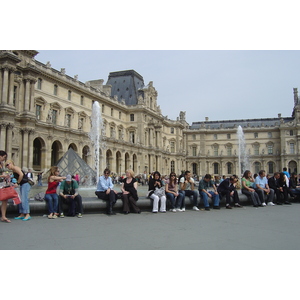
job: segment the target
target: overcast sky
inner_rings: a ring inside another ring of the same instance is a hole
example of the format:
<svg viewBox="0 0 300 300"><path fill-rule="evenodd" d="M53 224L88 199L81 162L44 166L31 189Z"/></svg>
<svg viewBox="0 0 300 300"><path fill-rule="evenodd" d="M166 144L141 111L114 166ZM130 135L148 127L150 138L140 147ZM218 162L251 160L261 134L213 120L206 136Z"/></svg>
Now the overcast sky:
<svg viewBox="0 0 300 300"><path fill-rule="evenodd" d="M146 85L152 80L158 94L158 103L162 110L162 114L176 120L180 111L186 111L186 118L189 123L202 121L207 117L211 120L225 120L263 118L270 118L277 117L279 112L285 117L291 116L293 105L293 88L300 86L300 51L264 51L194 50L114 50L38 50L37 60L43 63L50 61L52 67L58 70L66 67L66 73L70 76L78 75L80 81L84 82L89 80L100 79L107 81L109 72L133 69L143 77Z"/></svg>

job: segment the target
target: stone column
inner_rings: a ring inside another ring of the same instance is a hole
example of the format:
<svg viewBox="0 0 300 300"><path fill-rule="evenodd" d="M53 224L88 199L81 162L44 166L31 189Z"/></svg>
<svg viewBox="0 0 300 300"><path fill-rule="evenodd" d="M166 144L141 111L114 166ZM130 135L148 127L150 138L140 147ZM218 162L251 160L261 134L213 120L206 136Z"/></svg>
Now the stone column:
<svg viewBox="0 0 300 300"><path fill-rule="evenodd" d="M7 125L6 138L6 149L7 155L8 157L12 157L12 137L14 125L13 124L9 124Z"/></svg>
<svg viewBox="0 0 300 300"><path fill-rule="evenodd" d="M6 128L7 124L3 123L1 124L0 125L0 150L5 150L6 148Z"/></svg>
<svg viewBox="0 0 300 300"><path fill-rule="evenodd" d="M2 85L3 77L3 70L4 69L0 68L0 104L2 101L2 91L3 83Z"/></svg>
<svg viewBox="0 0 300 300"><path fill-rule="evenodd" d="M22 129L21 128L22 140L22 146L23 148L21 149L20 168L24 167L28 167L28 149L29 142L28 144L29 138L29 130L26 128Z"/></svg>
<svg viewBox="0 0 300 300"><path fill-rule="evenodd" d="M30 97L30 81L31 80L27 79L25 81L25 98L24 109L25 111L29 111Z"/></svg>
<svg viewBox="0 0 300 300"><path fill-rule="evenodd" d="M9 83L9 95L8 104L12 106L13 105L14 89L14 70L10 70Z"/></svg>
<svg viewBox="0 0 300 300"><path fill-rule="evenodd" d="M33 136L35 132L33 131L35 130L30 129L28 133L29 137L28 135L29 140L28 143L29 141L28 148L28 166L26 167L31 168L33 167Z"/></svg>
<svg viewBox="0 0 300 300"><path fill-rule="evenodd" d="M34 99L35 85L35 81L33 80L31 80L30 85L30 108L29 108L31 112L35 113Z"/></svg>
<svg viewBox="0 0 300 300"><path fill-rule="evenodd" d="M2 89L2 104L7 104L8 92L8 87L9 77L8 79L9 72L8 68L4 68L3 74Z"/></svg>

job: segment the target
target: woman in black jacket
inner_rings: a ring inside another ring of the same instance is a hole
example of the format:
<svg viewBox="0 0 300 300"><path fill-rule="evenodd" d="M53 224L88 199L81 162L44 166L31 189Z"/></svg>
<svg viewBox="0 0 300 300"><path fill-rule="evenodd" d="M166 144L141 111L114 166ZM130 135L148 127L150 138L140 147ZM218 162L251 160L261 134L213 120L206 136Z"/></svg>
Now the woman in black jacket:
<svg viewBox="0 0 300 300"><path fill-rule="evenodd" d="M137 187L137 181L134 177L134 173L133 170L129 169L130 170L126 170L126 177L123 179L121 188L122 192L123 206L123 210L124 214L126 214L130 213L130 206L131 208L132 206L133 212L137 213L141 212L139 207L137 206L136 201L138 200Z"/></svg>
<svg viewBox="0 0 300 300"><path fill-rule="evenodd" d="M148 197L150 197L150 199L153 199L153 207L152 212L157 214L158 210L158 206L159 200L161 201L160 210L160 212L165 213L166 211L166 200L165 191L163 187L163 183L161 179L161 174L157 171L155 171L152 178L149 181L149 188Z"/></svg>

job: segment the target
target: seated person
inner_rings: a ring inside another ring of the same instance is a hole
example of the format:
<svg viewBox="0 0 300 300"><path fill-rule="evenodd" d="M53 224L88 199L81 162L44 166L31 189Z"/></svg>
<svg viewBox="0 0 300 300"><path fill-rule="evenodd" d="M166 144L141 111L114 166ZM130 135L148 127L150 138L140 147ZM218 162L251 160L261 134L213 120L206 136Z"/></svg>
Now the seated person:
<svg viewBox="0 0 300 300"><path fill-rule="evenodd" d="M106 214L109 215L116 215L113 211L113 207L115 204L117 200L117 192L113 190L114 184L113 186L112 180L110 176L110 171L107 167L104 171L104 175L100 176L98 181L96 193L95 191L96 196L97 195L98 199L101 199L107 202L106 210Z"/></svg>
<svg viewBox="0 0 300 300"><path fill-rule="evenodd" d="M214 181L210 178L212 178L210 174L206 174L202 180L200 180L198 189L201 197L202 197L204 204L205 210L209 211L210 210L208 200L208 198L212 198L213 202L213 208L215 209L219 209L219 195L217 191L217 188Z"/></svg>
<svg viewBox="0 0 300 300"><path fill-rule="evenodd" d="M265 193L267 195L267 199L268 205L272 206L276 205L273 202L274 195L274 191L273 189L269 187L268 181L266 177L266 173L265 170L260 170L258 175L255 179L255 190L259 196L262 206L266 206L265 199L264 201L264 197Z"/></svg>
<svg viewBox="0 0 300 300"><path fill-rule="evenodd" d="M67 175L65 180L60 184L59 195L59 202L58 200L59 211L60 217L64 217L63 209L62 207L63 203L65 203L69 205L69 209L67 215L68 216L75 216L77 208L78 216L80 219L82 216L83 211L82 202L82 198L80 194L79 196L78 189L78 185L77 181L72 179L71 175Z"/></svg>
<svg viewBox="0 0 300 300"><path fill-rule="evenodd" d="M184 174L184 176L180 178L179 182L180 186L179 192L183 195L183 201L182 201L184 204L184 200L185 196L191 197L192 195L193 197L193 210L199 211L197 204L198 193L195 189L194 191L194 181L192 177L191 179L191 175L190 171L186 171ZM182 207L182 211L185 211L185 209L186 208Z"/></svg>
<svg viewBox="0 0 300 300"><path fill-rule="evenodd" d="M227 178L221 182L217 189L218 192L221 196L222 198L225 194L226 198L226 209L232 209L231 205L231 196L233 199L234 203L234 207L241 207L238 194L236 190L236 185L238 181L238 179L237 175L233 175L229 177L231 178Z"/></svg>
<svg viewBox="0 0 300 300"><path fill-rule="evenodd" d="M296 173L292 173L289 182L289 192L292 198L293 196L294 200L296 198L298 201L300 198L300 186L298 184L298 180L297 175Z"/></svg>

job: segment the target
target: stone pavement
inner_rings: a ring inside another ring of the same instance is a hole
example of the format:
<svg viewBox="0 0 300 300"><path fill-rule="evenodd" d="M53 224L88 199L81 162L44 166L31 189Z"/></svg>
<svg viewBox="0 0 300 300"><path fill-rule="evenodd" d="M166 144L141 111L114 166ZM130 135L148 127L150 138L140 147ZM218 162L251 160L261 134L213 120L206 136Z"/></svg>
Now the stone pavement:
<svg viewBox="0 0 300 300"><path fill-rule="evenodd" d="M114 216L108 216L102 213L93 213L85 214L83 218L67 217L50 220L40 215L34 215L32 219L26 222L12 219L10 224L0 222L0 250L112 250L200 250L204 249L211 250L256 250L260 249L281 250L300 250L299 230L300 232L300 204L294 203L291 207L287 205L261 208L254 208L250 206L228 210L224 209L207 211L193 211L189 208L186 212L176 213L171 212L154 214L149 211L144 211L140 214L133 214L125 215L118 213Z"/></svg>

